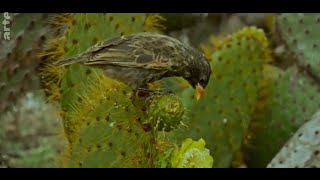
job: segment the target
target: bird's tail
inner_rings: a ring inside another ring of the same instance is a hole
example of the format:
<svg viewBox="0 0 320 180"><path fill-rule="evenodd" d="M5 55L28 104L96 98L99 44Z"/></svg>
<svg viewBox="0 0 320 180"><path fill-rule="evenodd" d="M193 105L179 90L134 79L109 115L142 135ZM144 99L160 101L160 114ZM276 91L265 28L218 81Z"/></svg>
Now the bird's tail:
<svg viewBox="0 0 320 180"><path fill-rule="evenodd" d="M65 59L60 60L53 63L53 65L58 66L66 66L76 63L81 62L83 59L78 56L74 56L76 57L72 57Z"/></svg>

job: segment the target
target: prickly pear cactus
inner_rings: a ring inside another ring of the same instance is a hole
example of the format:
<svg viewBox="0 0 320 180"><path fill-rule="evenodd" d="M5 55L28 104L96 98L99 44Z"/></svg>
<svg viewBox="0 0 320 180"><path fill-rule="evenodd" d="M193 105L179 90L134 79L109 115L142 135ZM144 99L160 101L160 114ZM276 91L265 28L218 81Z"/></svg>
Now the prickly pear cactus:
<svg viewBox="0 0 320 180"><path fill-rule="evenodd" d="M253 134L249 134L250 143L247 149L247 163L249 167L266 167L267 165L285 143L298 129L302 125L311 118L311 117L320 107L320 90L311 79L306 76L303 72L299 72L296 67L293 67L284 72L278 69L276 73L275 69L269 73L269 81L265 93L266 98L263 103L260 111L256 111L254 117L254 122L256 126L251 129L256 129ZM270 74L274 75L270 77Z"/></svg>
<svg viewBox="0 0 320 180"><path fill-rule="evenodd" d="M27 64L28 60L33 61L31 57L35 58L36 52L40 52L41 48L48 37L48 31L49 27L46 22L48 18L49 14L32 13L34 14L16 13L9 13L10 18L9 20L11 24L7 26L10 27L10 41L1 38L0 43L1 47L0 54L0 60L11 58L11 60L15 60Z"/></svg>
<svg viewBox="0 0 320 180"><path fill-rule="evenodd" d="M169 131L179 125L184 115L184 110L179 99L172 95L154 96L148 99L137 100L131 89L127 86L115 80L108 78L101 70L76 64L66 67L53 67L49 63L42 71L44 83L52 100L60 100L64 119L64 125L66 136L69 142L69 147L64 157L61 157L59 166L68 167L155 167L154 160L158 153L167 151L164 147L158 140L157 131ZM48 46L48 50L44 55L49 57L49 62L56 61L62 57L66 58L82 52L99 41L100 41L120 35L138 32L149 29L154 30L150 25L150 21L156 25L156 15L151 18L143 14L70 14L68 15L61 15L55 19L63 21L68 28L62 36L55 39L51 40ZM55 24L61 27L62 23L56 22ZM170 104L166 103L170 98Z"/></svg>
<svg viewBox="0 0 320 180"><path fill-rule="evenodd" d="M23 96L28 90L34 90L39 88L39 79L36 73L36 68L40 59L37 55L41 50L47 38L49 30L49 27L46 23L49 14L22 14L9 13L10 18L9 20L11 24L6 26L10 27L10 40L0 39L0 70L1 68L0 77L0 113L9 110L12 105L15 104L18 98Z"/></svg>
<svg viewBox="0 0 320 180"><path fill-rule="evenodd" d="M21 66L18 64L14 64L16 65L12 68L7 66L2 70L1 69L0 76L0 112L5 112L9 110L17 101L17 99L18 99L24 95L27 91L34 90L38 88L39 88L39 79L35 72L36 64L26 65Z"/></svg>
<svg viewBox="0 0 320 180"><path fill-rule="evenodd" d="M162 118L161 114L144 114L145 107L134 104L131 100L134 94L128 86L114 80L110 79L102 74L92 72L93 80L89 82L89 87L79 98L80 101L72 105L73 111L66 113L65 121L65 130L70 143L70 153L63 157L61 166L72 167L155 167L154 161L158 153L158 142L155 130L157 131L159 126L149 122L149 120ZM180 122L181 106L176 109L166 109L162 112L166 117L174 122ZM167 102L169 97L174 95L165 95L149 99L150 104L157 105L157 108L168 108L167 104L162 103ZM173 99L169 104L170 107L178 104L181 102ZM152 105L148 105L147 110L154 108ZM163 123L166 119L161 119L159 124ZM170 120L167 124L171 124ZM166 124L162 124L164 128ZM106 90L101 92L104 88Z"/></svg>
<svg viewBox="0 0 320 180"><path fill-rule="evenodd" d="M312 116L311 120L303 125L295 134L285 145L280 151L273 159L267 167L270 168L320 168L320 137L319 139L320 133L320 111Z"/></svg>
<svg viewBox="0 0 320 180"><path fill-rule="evenodd" d="M235 158L241 147L245 131L247 130L257 99L258 82L261 77L263 64L268 61L270 57L268 47L268 43L262 30L254 28L246 28L225 39L212 55L211 65L212 67L212 76L206 89L204 97L197 103L193 96L194 90L190 88L184 91L182 96L182 100L186 108L190 110L190 121L186 123L188 130L183 132L184 136L190 136L194 139L202 138L207 142L207 146L211 154L215 160L214 167L230 167L232 162Z"/></svg>
<svg viewBox="0 0 320 180"><path fill-rule="evenodd" d="M294 55L297 60L299 65L305 68L314 76L320 79L320 50L319 52L320 44L320 13L286 13L279 15L276 19L276 27L281 39L284 41L288 48Z"/></svg>
<svg viewBox="0 0 320 180"><path fill-rule="evenodd" d="M65 148L66 142L64 138L57 135L62 128L62 122L58 112L58 108L54 105L47 102L44 93L40 90L26 93L26 95L19 99L15 105L15 108L4 113L0 114L1 123L0 124L0 167L16 167L20 168L41 167L41 168L48 167L55 167L54 159L60 156L59 152Z"/></svg>
<svg viewBox="0 0 320 180"><path fill-rule="evenodd" d="M64 121L66 134L70 144L70 152L69 156L63 165L67 167L152 167L152 158L155 152L152 143L153 138L151 129L143 129L141 123L143 120L142 112L133 105L130 98L133 94L129 87L125 85L96 72L92 72L92 80L86 85L89 87L78 96L80 101L72 105L73 110L66 113Z"/></svg>

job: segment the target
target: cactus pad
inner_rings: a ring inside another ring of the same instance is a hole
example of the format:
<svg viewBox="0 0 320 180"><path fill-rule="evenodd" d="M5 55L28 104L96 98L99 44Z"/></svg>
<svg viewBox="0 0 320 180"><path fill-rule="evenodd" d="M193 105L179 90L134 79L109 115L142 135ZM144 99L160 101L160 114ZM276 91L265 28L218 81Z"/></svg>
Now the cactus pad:
<svg viewBox="0 0 320 180"><path fill-rule="evenodd" d="M281 38L285 43L290 51L293 53L297 60L299 65L307 69L312 75L317 77L317 79L320 79L320 50L319 52L320 44L320 13L285 13L278 16L276 20L277 24L277 29L279 33Z"/></svg>
<svg viewBox="0 0 320 180"><path fill-rule="evenodd" d="M264 110L257 114L256 117L255 122L259 122L260 126L259 130L254 133L251 138L251 148L249 148L247 164L248 163L249 167L266 167L267 165L285 143L298 129L302 125L311 118L311 117L320 107L320 89L314 85L314 82L306 76L295 67L293 67L284 72L272 73L275 75L270 78L270 83L266 92L268 96L264 106Z"/></svg>
<svg viewBox="0 0 320 180"><path fill-rule="evenodd" d="M320 149L320 140L319 136L320 128L320 113L318 112L313 115L310 121L304 124L295 134L285 145L281 150L273 159L267 167L270 168L320 168L320 155L319 157Z"/></svg>
<svg viewBox="0 0 320 180"><path fill-rule="evenodd" d="M240 150L244 135L248 127L257 99L258 82L261 78L262 74L262 65L269 60L270 56L269 54L268 43L264 34L261 30L254 28L246 28L238 32L222 41L221 45L218 45L216 51L213 53L211 63L213 73L206 89L204 97L198 103L193 98L194 90L190 88L185 91L182 96L182 100L186 108L190 110L191 115L190 122L185 123L190 129L182 134L196 139L201 138L205 139L215 161L214 167L230 167L232 162L235 158L235 156Z"/></svg>

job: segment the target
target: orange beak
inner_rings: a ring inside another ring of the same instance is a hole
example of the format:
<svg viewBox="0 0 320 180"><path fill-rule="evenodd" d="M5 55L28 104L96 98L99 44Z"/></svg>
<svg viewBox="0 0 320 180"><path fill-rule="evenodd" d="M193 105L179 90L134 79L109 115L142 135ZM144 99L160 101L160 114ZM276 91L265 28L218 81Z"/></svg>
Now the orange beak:
<svg viewBox="0 0 320 180"><path fill-rule="evenodd" d="M199 101L200 97L201 99L204 94L204 88L198 83L196 86L196 94L195 95L197 101L198 99Z"/></svg>

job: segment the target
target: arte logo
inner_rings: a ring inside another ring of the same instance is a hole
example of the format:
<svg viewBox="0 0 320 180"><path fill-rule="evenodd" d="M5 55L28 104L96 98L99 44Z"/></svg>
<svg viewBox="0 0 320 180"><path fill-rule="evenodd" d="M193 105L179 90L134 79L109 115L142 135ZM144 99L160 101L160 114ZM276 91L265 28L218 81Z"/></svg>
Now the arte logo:
<svg viewBox="0 0 320 180"><path fill-rule="evenodd" d="M2 21L4 31L3 33L3 37L4 39L9 41L10 39L10 29L9 24L10 26L10 20L11 18L8 12L6 12L3 14L4 18L3 23Z"/></svg>

